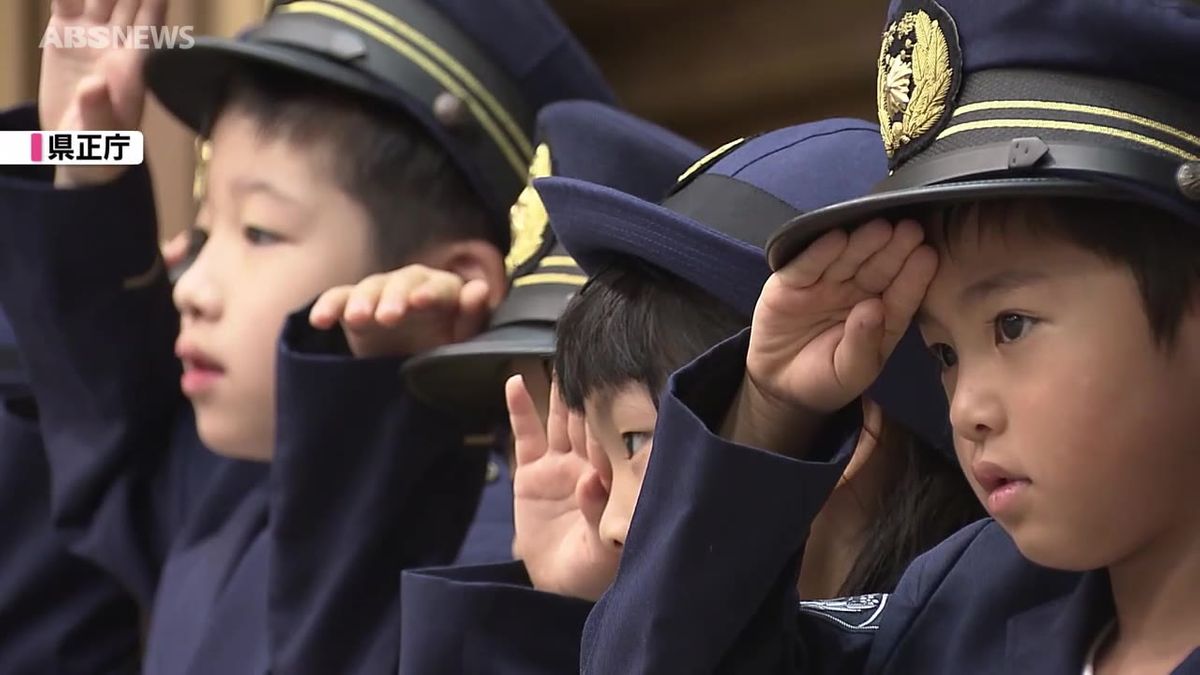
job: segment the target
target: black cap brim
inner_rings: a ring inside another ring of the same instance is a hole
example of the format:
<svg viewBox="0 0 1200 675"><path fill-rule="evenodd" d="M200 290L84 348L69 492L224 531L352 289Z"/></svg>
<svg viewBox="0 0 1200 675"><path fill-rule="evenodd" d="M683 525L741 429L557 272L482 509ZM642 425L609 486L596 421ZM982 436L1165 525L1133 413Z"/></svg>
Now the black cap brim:
<svg viewBox="0 0 1200 675"><path fill-rule="evenodd" d="M1013 178L958 182L879 193L809 212L785 224L772 236L767 245L768 261L774 271L789 262L821 235L838 228L851 230L875 218L883 218L893 221L914 216L931 206L988 199L1020 197L1097 198L1112 200L1134 200L1139 198L1131 193L1124 193L1108 184L1064 178L1039 177L1035 178Z"/></svg>
<svg viewBox="0 0 1200 675"><path fill-rule="evenodd" d="M412 358L405 365L403 373L412 393L429 404L451 412L500 418L505 414L504 383L512 374L512 360L525 357L548 359L554 355L555 335L553 325L510 325L491 330L465 342L446 346Z"/></svg>

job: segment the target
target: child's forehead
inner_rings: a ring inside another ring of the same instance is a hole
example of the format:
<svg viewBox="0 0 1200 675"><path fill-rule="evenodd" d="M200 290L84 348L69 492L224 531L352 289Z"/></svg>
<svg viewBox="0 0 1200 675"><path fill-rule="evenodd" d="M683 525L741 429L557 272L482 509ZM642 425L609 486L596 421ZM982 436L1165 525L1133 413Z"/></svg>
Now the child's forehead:
<svg viewBox="0 0 1200 675"><path fill-rule="evenodd" d="M1097 212L1104 207L1102 203L1060 204L1046 199L1011 199L947 204L931 207L916 217L925 230L925 241L937 251L941 260L960 261L967 259L975 264L992 259L1009 264L1030 265L1029 258L1042 261L1046 265L1056 265L1052 261L1061 254L1096 256L1084 243L1090 238L1079 236L1084 229L1106 226L1098 221Z"/></svg>
<svg viewBox="0 0 1200 675"><path fill-rule="evenodd" d="M339 184L335 178L333 149L325 142L302 143L287 133L285 129L266 125L254 117L232 109L219 118L211 140L212 153L210 167L216 169L210 175L213 180L221 179L268 184L284 188L309 190L324 185L337 188Z"/></svg>
<svg viewBox="0 0 1200 675"><path fill-rule="evenodd" d="M934 318L947 312L965 309L998 292L1011 291L1078 275L1080 271L1111 262L1077 242L1071 234L1073 228L1085 224L1071 221L1074 214L1037 199L997 201L950 205L928 213L922 223L926 232L926 242L937 250L939 259L938 270L922 303L921 318Z"/></svg>
<svg viewBox="0 0 1200 675"><path fill-rule="evenodd" d="M965 202L955 202L928 207L915 216L924 228L927 243L940 250L950 250L959 245L970 242L984 242L999 244L1013 237L1033 236L1044 231L1047 225L1061 221L1061 217L1044 200L1012 199Z"/></svg>
<svg viewBox="0 0 1200 675"><path fill-rule="evenodd" d="M648 387L643 383L632 377L622 382L593 389L585 396L585 406L589 412L602 415L610 415L633 408L640 408L643 403L648 402L653 406L653 401Z"/></svg>

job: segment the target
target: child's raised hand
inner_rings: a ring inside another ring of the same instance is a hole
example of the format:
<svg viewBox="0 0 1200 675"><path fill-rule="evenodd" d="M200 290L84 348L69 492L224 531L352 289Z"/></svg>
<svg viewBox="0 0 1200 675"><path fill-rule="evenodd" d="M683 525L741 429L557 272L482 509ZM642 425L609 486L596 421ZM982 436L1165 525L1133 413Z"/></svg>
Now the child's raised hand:
<svg viewBox="0 0 1200 675"><path fill-rule="evenodd" d="M128 48L124 45L89 46L87 38L82 46L74 46L68 39L68 31L82 31L86 39L91 29L102 29L107 39L113 39L118 28L127 32L134 26L161 27L165 19L166 0L54 0L43 46L38 102L41 129L48 131L138 130L141 124L146 92L141 70L148 50ZM114 179L125 168L116 166L63 166L56 169L55 184L61 188L103 183Z"/></svg>
<svg viewBox="0 0 1200 675"><path fill-rule="evenodd" d="M356 285L336 287L327 291L319 298L310 311L310 324L317 329L329 329L341 322L352 352L358 357L403 356L418 354L443 345L462 341L476 334L485 324L488 314L488 284L481 280L466 281L454 273L415 264L384 274L371 275Z"/></svg>
<svg viewBox="0 0 1200 675"><path fill-rule="evenodd" d="M923 244L923 229L914 221L902 221L894 227L881 220L868 223L849 235L838 229L826 234L768 279L757 305L752 325L745 381L725 432L737 440L781 451L792 442L789 437L810 433L816 421L854 401L872 384L916 313L937 267L936 251Z"/></svg>
<svg viewBox="0 0 1200 675"><path fill-rule="evenodd" d="M165 266L169 269L173 268L181 264L188 256L189 248L191 241L191 232L186 229L160 243L160 250Z"/></svg>
<svg viewBox="0 0 1200 675"><path fill-rule="evenodd" d="M521 377L515 376L506 383L506 395L515 446L517 464L514 481L514 519L516 535L514 553L523 560L534 587L544 591L591 600L598 599L615 577L619 554L616 549L605 545L599 534L599 521L607 500L607 492L596 469L590 464L586 455L585 423L581 414L569 412L559 397L556 385L552 385L548 424L544 429Z"/></svg>

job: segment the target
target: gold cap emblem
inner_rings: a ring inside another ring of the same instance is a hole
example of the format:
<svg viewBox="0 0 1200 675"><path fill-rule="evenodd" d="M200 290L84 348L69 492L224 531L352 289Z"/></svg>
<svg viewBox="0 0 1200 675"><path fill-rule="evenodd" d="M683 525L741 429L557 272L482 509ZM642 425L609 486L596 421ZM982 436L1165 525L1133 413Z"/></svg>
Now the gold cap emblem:
<svg viewBox="0 0 1200 675"><path fill-rule="evenodd" d="M898 152L914 141L927 139L946 119L948 103L957 85L955 66L958 60L956 31L953 43L947 37L945 23L955 32L952 19L935 3L923 3L941 14L941 20L934 19L924 8L903 13L884 33L878 64L877 97L879 118L884 145L889 158L895 159Z"/></svg>
<svg viewBox="0 0 1200 675"><path fill-rule="evenodd" d="M212 142L199 137L194 140L195 158L195 163L193 183L193 199L198 203L203 200L207 187L207 173L212 154Z"/></svg>
<svg viewBox="0 0 1200 675"><path fill-rule="evenodd" d="M511 246L505 261L510 276L536 256L545 244L548 215L540 196L533 186L534 179L552 176L552 159L549 146L543 143L537 147L531 164L528 170L528 183L510 210Z"/></svg>

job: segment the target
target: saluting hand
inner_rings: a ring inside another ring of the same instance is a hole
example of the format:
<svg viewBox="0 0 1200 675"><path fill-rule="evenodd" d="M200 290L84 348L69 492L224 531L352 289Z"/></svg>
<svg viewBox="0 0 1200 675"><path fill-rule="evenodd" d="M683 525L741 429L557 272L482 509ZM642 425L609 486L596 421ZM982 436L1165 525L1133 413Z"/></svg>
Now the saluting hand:
<svg viewBox="0 0 1200 675"><path fill-rule="evenodd" d="M556 383L551 386L548 423L544 429L521 376L515 376L506 383L506 396L514 439L517 465L514 480L514 520L516 535L514 552L524 563L535 589L590 600L597 600L615 578L620 553L605 545L599 533L599 523L609 495L600 475L587 456L585 423L581 414L569 411L559 397Z"/></svg>
<svg viewBox="0 0 1200 675"><path fill-rule="evenodd" d="M82 30L101 27L111 37L116 29L137 26L163 26L167 0L54 0L47 30L56 34L60 40L44 39L38 99L41 129L48 131L81 131L138 130L141 124L146 94L142 73L143 62L148 51L119 46L96 48L85 45L77 47L66 44L67 29ZM71 187L104 183L116 178L125 167L115 166L63 166L56 169L55 185L59 187Z"/></svg>
<svg viewBox="0 0 1200 675"><path fill-rule="evenodd" d="M784 453L814 431L821 419L854 401L872 384L911 321L937 268L936 251L923 244L923 229L914 221L903 221L895 226L879 219L862 226L849 235L840 230L828 232L771 277L764 288L754 314L742 389L723 432L737 441Z"/></svg>
<svg viewBox="0 0 1200 675"><path fill-rule="evenodd" d="M443 345L459 342L478 333L488 318L489 288L487 282L477 279L468 281L451 272L413 264L388 273L373 275L354 285L336 287L325 292L310 310L310 324L317 329L329 329L341 322L353 354L358 357L403 356L418 354Z"/></svg>

